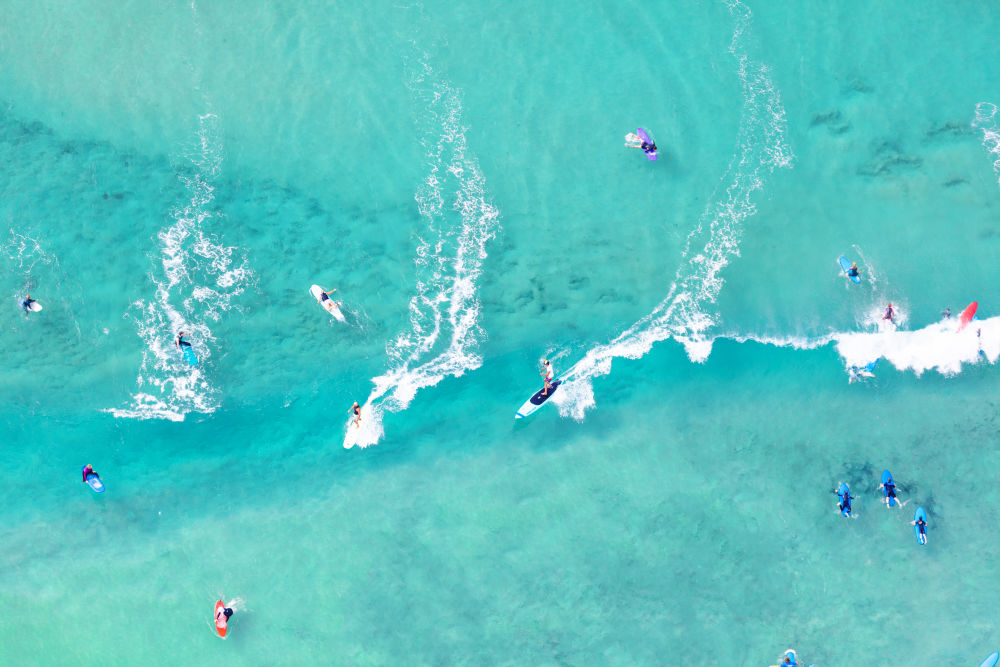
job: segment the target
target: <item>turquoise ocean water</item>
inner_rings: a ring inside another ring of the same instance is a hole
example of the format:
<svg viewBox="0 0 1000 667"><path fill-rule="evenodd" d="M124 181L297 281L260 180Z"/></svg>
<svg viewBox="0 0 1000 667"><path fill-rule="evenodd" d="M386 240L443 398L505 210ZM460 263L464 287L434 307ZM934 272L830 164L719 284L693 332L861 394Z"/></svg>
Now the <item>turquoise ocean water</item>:
<svg viewBox="0 0 1000 667"><path fill-rule="evenodd" d="M769 665L790 645L808 665L975 665L1000 645L995 609L997 488L1000 322L995 274L1000 240L1000 64L995 57L1000 11L993 3L767 3L735 0L640 3L253 2L165 3L86 1L0 4L0 289L6 350L1 367L0 650L9 664L466 664ZM536 390L542 356L569 379L542 412L515 422L514 411ZM335 323L307 293L313 283L336 289L348 322ZM650 130L661 150L655 164L622 143L638 124ZM883 467L894 472L906 507L886 510L876 489ZM215 637L210 611L220 596L236 607L226 642ZM980 320L960 333L939 314L976 300ZM856 519L840 518L830 490L842 479L852 486ZM920 548L908 523L917 504L930 514L930 544ZM190 332L200 365L186 366L171 342L178 329ZM858 261L866 281L848 286L835 262L842 253ZM108 490L97 496L78 481L84 463L99 470ZM847 368L878 359L875 379L849 384ZM898 331L878 324L886 301L898 305ZM16 306L28 291L45 309L28 317ZM362 404L362 428L347 426L352 401Z"/></svg>

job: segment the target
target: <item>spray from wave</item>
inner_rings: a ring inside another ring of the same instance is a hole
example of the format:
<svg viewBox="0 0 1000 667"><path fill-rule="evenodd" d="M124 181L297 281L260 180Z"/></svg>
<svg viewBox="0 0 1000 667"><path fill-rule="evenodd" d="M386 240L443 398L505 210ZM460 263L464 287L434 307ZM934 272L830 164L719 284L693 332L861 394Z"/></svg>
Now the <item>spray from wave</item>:
<svg viewBox="0 0 1000 667"><path fill-rule="evenodd" d="M432 82L433 72L426 63L422 63L410 86L426 103L424 144L429 172L415 195L423 227L415 258L418 280L415 294L409 302L410 331L401 334L386 347L390 360L390 370L372 380L375 386L361 410L360 426L348 421L344 447L374 445L383 435L382 421L385 410L396 412L406 409L420 389L435 385L447 376L458 377L482 364L476 351L483 334L479 324L480 307L477 284L486 255L486 246L499 227L499 212L489 200L477 159L468 150L462 118L462 93L446 83Z"/></svg>
<svg viewBox="0 0 1000 667"><path fill-rule="evenodd" d="M793 154L785 139L786 118L779 93L770 79L767 68L748 57L745 41L752 14L739 0L725 0L736 23L729 50L737 63L743 99L737 150L708 207L687 239L682 263L664 300L651 312L609 343L592 349L563 376L564 385L553 398L562 415L582 419L587 409L595 405L592 383L594 377L609 374L614 358L641 358L656 343L672 337L684 344L691 360L704 361L712 347L704 332L715 323L704 307L715 301L724 283L720 273L733 256L738 256L743 222L757 211L751 197L764 186L764 177L775 169L792 165Z"/></svg>
<svg viewBox="0 0 1000 667"><path fill-rule="evenodd" d="M148 275L155 288L153 295L132 303L132 312L124 316L132 318L145 347L137 381L138 388L129 407L106 410L118 417L146 419L157 418L181 421L188 412L210 413L218 407L217 391L204 373L205 363L212 357L210 343L215 341L207 322L217 321L229 310L235 297L243 292L251 277L245 258L236 248L226 246L204 229L222 216L214 209L214 180L222 169L221 142L218 138L218 118L211 113L199 117L198 141L186 154L184 162L176 167L187 201L171 212L172 224L159 233L159 271L154 270ZM179 331L187 332L201 362L193 368L185 363L173 340Z"/></svg>
<svg viewBox="0 0 1000 667"><path fill-rule="evenodd" d="M972 127L982 130L983 134L982 143L986 150L994 156L993 168L995 173L1000 176L1000 129L997 122L998 107L994 104L984 102L976 105ZM997 183L1000 184L1000 177Z"/></svg>

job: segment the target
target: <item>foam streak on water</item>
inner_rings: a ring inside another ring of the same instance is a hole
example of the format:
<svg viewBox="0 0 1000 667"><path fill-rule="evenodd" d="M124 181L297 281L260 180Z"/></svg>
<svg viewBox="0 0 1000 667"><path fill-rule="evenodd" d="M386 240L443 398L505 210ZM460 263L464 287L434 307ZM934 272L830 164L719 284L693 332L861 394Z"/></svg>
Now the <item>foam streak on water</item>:
<svg viewBox="0 0 1000 667"><path fill-rule="evenodd" d="M434 82L432 69L423 62L411 85L417 94L426 101L425 159L430 171L415 194L423 225L415 259L418 279L415 294L409 301L410 330L397 336L386 348L391 363L388 372L372 379L375 386L362 408L361 426L348 422L344 447L375 445L383 434L382 417L386 409L395 412L406 409L420 388L435 385L448 375L458 377L482 364L476 350L483 333L479 325L480 307L477 284L486 254L486 246L499 227L499 213L488 197L478 161L467 148L460 92L447 83Z"/></svg>
<svg viewBox="0 0 1000 667"><path fill-rule="evenodd" d="M218 118L212 114L201 116L197 143L178 167L178 173L188 199L182 206L171 212L172 224L158 234L160 272L152 271L148 277L156 287L152 297L134 301L131 315L145 347L137 381L138 389L129 408L108 410L116 416L145 419L158 418L181 421L188 412L210 413L218 407L218 390L213 387L205 372L205 365L211 354L213 337L207 321L217 321L230 308L233 298L242 293L251 275L238 249L226 246L204 229L219 216L213 207L214 191L213 182L221 170L221 143L218 138ZM198 366L192 368L182 358L173 338L181 331L187 332L199 360Z"/></svg>
<svg viewBox="0 0 1000 667"><path fill-rule="evenodd" d="M974 119L972 123L972 127L982 130L983 134L982 144L987 151L993 155L994 159L993 165L994 171L998 176L998 183L1000 183L1000 129L997 124L998 107L994 104L984 102L976 105Z"/></svg>
<svg viewBox="0 0 1000 667"><path fill-rule="evenodd" d="M698 361L707 358L712 343L704 334L714 322L706 307L715 301L724 283L720 273L733 256L738 256L743 222L757 211L751 197L764 186L764 177L776 168L790 166L793 156L785 138L786 119L779 93L770 79L768 69L747 56L746 33L751 21L751 11L738 0L727 0L726 4L736 23L729 51L737 62L743 97L743 104L736 152L709 206L688 238L680 267L666 297L652 312L634 324L610 343L593 348L563 376L568 380L553 399L562 414L581 419L588 408L595 405L591 380L596 376L609 374L614 357L641 358L657 342L673 337L684 343L691 358Z"/></svg>

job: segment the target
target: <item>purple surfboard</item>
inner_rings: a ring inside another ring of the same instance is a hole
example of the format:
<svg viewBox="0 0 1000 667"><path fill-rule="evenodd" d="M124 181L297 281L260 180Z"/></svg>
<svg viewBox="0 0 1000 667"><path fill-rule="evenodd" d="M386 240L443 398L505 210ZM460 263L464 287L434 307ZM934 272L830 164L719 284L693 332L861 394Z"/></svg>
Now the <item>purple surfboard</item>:
<svg viewBox="0 0 1000 667"><path fill-rule="evenodd" d="M646 143L653 144L653 141L648 135L644 129L640 127L641 128L637 128L636 134L639 136L642 141ZM646 154L649 160L653 161L657 160L657 150L647 151Z"/></svg>

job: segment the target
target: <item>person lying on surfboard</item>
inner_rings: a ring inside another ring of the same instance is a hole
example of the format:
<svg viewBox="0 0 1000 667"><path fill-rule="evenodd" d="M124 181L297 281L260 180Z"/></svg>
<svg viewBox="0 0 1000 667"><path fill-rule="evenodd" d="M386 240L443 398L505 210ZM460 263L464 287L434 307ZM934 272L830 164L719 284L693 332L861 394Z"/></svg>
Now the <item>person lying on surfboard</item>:
<svg viewBox="0 0 1000 667"><path fill-rule="evenodd" d="M890 499L896 499L898 504L898 499L896 495L896 487L891 477L883 484L878 485L880 489L885 488L885 494L884 501L888 508L890 505Z"/></svg>
<svg viewBox="0 0 1000 667"><path fill-rule="evenodd" d="M188 335L187 332L180 331L177 335L175 340L176 346L180 349L184 347L191 347L191 343L183 340L183 336Z"/></svg>
<svg viewBox="0 0 1000 667"><path fill-rule="evenodd" d="M544 379L544 385L542 395L547 395L549 391L552 381L554 378L554 370L547 358L542 360L543 367L540 374Z"/></svg>
<svg viewBox="0 0 1000 667"><path fill-rule="evenodd" d="M86 483L88 475L93 475L99 479L100 479L99 475L93 468L91 464L87 464L83 469L82 473L83 475L83 482Z"/></svg>
<svg viewBox="0 0 1000 667"><path fill-rule="evenodd" d="M848 277L856 277L860 278L860 273L858 268L856 262L853 262L851 266L847 272Z"/></svg>
<svg viewBox="0 0 1000 667"><path fill-rule="evenodd" d="M325 301L331 299L330 295L337 290L335 288L328 291L321 292L320 299L321 305ZM339 307L341 304L341 302L336 302L333 304Z"/></svg>
<svg viewBox="0 0 1000 667"><path fill-rule="evenodd" d="M889 302L886 308L882 319L894 323L894 310L893 306L891 302Z"/></svg>
<svg viewBox="0 0 1000 667"><path fill-rule="evenodd" d="M354 423L356 428L360 428L361 414L361 410L359 404L355 401L352 406L351 411L354 417Z"/></svg>
<svg viewBox="0 0 1000 667"><path fill-rule="evenodd" d="M216 616L216 627L226 628L229 618L233 615L233 610L228 607L222 607L217 611Z"/></svg>
<svg viewBox="0 0 1000 667"><path fill-rule="evenodd" d="M31 298L30 294L27 294L24 300L20 304L23 310L27 313L31 311L31 305L37 301Z"/></svg>

